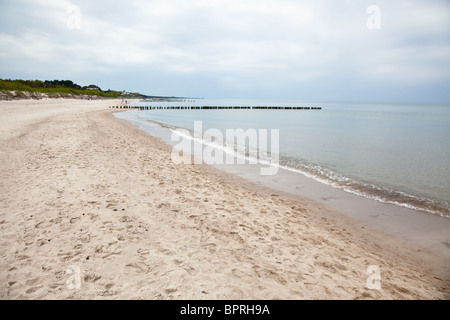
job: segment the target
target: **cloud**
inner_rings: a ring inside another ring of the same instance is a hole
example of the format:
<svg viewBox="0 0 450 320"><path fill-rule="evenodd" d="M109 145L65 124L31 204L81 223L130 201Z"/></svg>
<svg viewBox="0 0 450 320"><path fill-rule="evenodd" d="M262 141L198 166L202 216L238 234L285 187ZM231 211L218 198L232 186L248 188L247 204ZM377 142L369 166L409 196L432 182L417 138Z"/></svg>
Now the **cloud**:
<svg viewBox="0 0 450 320"><path fill-rule="evenodd" d="M264 95L273 97L322 98L351 99L358 87L357 98L376 99L395 99L395 90L406 88L422 99L436 98L436 88L450 80L450 6L448 2L419 0L377 1L381 15L381 30L368 30L366 23L368 18L367 7L374 4L370 1L351 1L237 0L218 0L86 1L20 0L1 4L0 23L0 69L10 77L25 75L39 78L53 76L80 79L96 79L107 85L114 84L136 87L129 90L172 92L205 97L212 92L226 96L238 95L255 97ZM69 24L74 21L74 6L80 9L80 28L70 28ZM450 101L450 94L440 93L440 99ZM111 79L112 75L121 77L123 82ZM376 96L379 92L388 92L382 97Z"/></svg>

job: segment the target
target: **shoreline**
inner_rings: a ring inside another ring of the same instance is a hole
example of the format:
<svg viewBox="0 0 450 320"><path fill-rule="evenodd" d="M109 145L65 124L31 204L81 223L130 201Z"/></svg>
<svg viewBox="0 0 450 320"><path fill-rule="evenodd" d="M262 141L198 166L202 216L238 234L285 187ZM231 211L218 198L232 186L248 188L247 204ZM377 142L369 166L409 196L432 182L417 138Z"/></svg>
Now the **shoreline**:
<svg viewBox="0 0 450 320"><path fill-rule="evenodd" d="M235 165L236 166L219 165L215 167L228 172L239 175L253 183L270 188L277 192L282 192L308 199L319 205L329 206L340 213L389 235L412 242L426 249L450 259L450 221L448 217L443 217L439 215L402 207L353 194L321 183L297 173L281 169L275 177L259 176L258 165L251 168Z"/></svg>
<svg viewBox="0 0 450 320"><path fill-rule="evenodd" d="M371 199L381 203L394 205L400 207L441 216L445 218L450 218L447 201L443 194L431 194L426 192L427 188L420 187L414 191L405 185L394 187L388 183L374 182L367 182L363 177L356 178L343 175L320 165L316 168L310 169L301 165L296 166L296 161L280 154L276 167L283 171L291 171L293 175L301 175L318 182L360 197ZM128 110L128 112L116 113L117 117L131 121L146 130L152 135L161 138L167 143L174 146L179 143L171 141L171 132L163 133L163 129L158 129L154 124L169 129L173 132L177 132L178 128L182 131L188 127L187 122L183 125L165 124L158 120L146 119L150 113L134 110ZM217 145L219 150L229 155L232 151L227 147L222 146L221 143L217 144L206 139L205 145L212 146ZM185 134L181 132L181 138L186 139ZM190 127L188 131L192 134L193 127ZM189 140L193 141L197 141L198 137ZM256 162L260 161L256 159L250 159ZM197 155L202 159L202 154ZM335 197L332 195L327 198ZM236 156L234 163L236 164ZM175 118L180 116L175 115Z"/></svg>
<svg viewBox="0 0 450 320"><path fill-rule="evenodd" d="M436 254L444 259L435 266L439 276L447 277L450 281L450 269L447 265L450 260L450 244L448 231L450 226L450 222L448 218L435 214L409 209L363 197L318 182L302 175L281 168L276 176L263 176L259 174L261 165L218 165L196 164L203 170L219 177L236 186L244 186L248 189L281 199L300 201L320 211L314 212L324 219L329 219L342 228L351 228L354 233L360 233L358 236L365 241L369 239L376 239L381 243L385 243L386 236L389 239L386 244L393 240L408 249L413 256L417 251L432 256ZM116 117L115 114L126 112L127 110L111 112L115 119L122 122L126 125L138 130L145 135L160 142L160 147L170 152L173 146L159 137L154 136L132 120ZM412 230L405 229L405 224L401 219L412 218L407 222L407 226L413 226ZM281 177L288 180L288 184L281 184L278 179L281 170ZM423 263L423 258L414 257L416 263ZM163 127L160 123L151 120L156 126ZM370 211L362 214L358 210ZM381 209L382 213L376 214L377 210ZM330 197L323 197L324 193ZM429 239L422 239L422 235ZM325 215L321 210L326 211Z"/></svg>
<svg viewBox="0 0 450 320"><path fill-rule="evenodd" d="M63 101L45 102L0 102L0 117L4 125L1 131L1 200L4 205L0 218L1 237L0 298L5 299L444 299L449 299L449 259L420 248L414 244L385 234L351 218L326 205L252 183L240 177L206 165L176 165L170 162L170 147L129 122L114 117L115 110L107 109L110 102ZM381 267L381 290L366 289L367 268L370 264ZM82 273L80 291L67 288L69 266L78 266Z"/></svg>

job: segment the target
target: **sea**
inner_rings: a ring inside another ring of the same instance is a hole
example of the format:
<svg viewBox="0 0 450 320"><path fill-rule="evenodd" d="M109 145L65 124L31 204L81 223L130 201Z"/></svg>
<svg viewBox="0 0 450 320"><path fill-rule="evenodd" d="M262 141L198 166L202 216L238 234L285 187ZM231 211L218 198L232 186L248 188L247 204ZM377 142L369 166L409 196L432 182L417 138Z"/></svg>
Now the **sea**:
<svg viewBox="0 0 450 320"><path fill-rule="evenodd" d="M356 195L378 201L450 218L450 105L444 104L369 103L355 102L335 102L290 100L228 99L169 99L133 103L133 106L148 110L134 109L115 115L136 123L153 135L174 144L173 136L203 140L204 145L237 154L254 161L265 161L245 145L235 145L230 148L230 141L226 141L226 131L239 129L260 131L267 129L269 142L266 152L272 152L271 144L278 142L276 162L270 164L281 169L301 174L311 179ZM223 132L223 140L200 135L195 130L200 120L202 132ZM278 141L270 141L270 133L278 129Z"/></svg>

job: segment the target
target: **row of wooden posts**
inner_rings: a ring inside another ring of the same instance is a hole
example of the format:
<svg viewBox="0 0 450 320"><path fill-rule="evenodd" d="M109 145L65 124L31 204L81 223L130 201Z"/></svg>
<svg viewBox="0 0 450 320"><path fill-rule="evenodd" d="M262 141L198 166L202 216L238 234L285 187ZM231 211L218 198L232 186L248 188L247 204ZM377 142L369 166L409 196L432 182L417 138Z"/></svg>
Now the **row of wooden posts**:
<svg viewBox="0 0 450 320"><path fill-rule="evenodd" d="M214 110L231 109L261 109L294 110L321 110L323 107L300 107L266 106L223 106L225 107L219 106L160 106L139 106L119 105L114 106L110 106L109 108L122 109L127 109L150 110L199 110L210 109Z"/></svg>

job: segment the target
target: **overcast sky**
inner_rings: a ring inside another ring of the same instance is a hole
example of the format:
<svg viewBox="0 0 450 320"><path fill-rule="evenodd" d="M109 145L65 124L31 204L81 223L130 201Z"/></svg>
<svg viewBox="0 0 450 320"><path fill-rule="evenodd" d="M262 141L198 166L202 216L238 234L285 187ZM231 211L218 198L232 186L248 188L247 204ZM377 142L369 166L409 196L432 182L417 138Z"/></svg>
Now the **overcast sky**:
<svg viewBox="0 0 450 320"><path fill-rule="evenodd" d="M81 85L97 84L103 89L135 91L147 94L213 98L259 98L315 100L422 102L450 102L450 1L446 0L328 0L310 1L288 0L129 0L125 1L83 0L0 0L0 77L16 79L69 79Z"/></svg>

